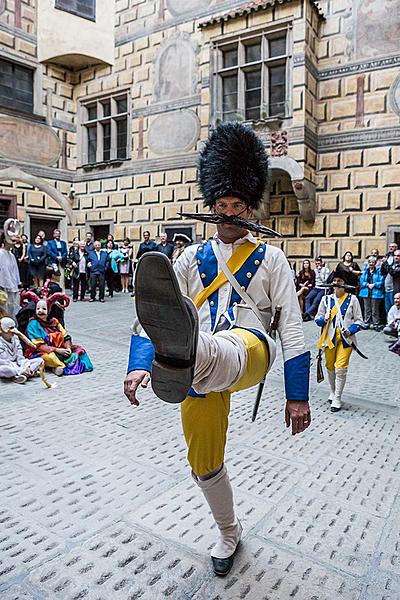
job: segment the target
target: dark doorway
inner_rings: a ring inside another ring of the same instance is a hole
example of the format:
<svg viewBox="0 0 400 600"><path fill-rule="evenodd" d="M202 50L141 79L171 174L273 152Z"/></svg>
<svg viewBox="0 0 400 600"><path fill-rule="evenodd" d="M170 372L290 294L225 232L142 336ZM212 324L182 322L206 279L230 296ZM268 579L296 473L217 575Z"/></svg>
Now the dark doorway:
<svg viewBox="0 0 400 600"><path fill-rule="evenodd" d="M94 241L99 241L104 242L107 238L107 236L110 232L110 225L108 224L102 224L100 225L93 225L91 228L93 232L93 235Z"/></svg>
<svg viewBox="0 0 400 600"><path fill-rule="evenodd" d="M193 241L193 229L195 229L191 226L186 227L182 226L175 226L171 225L164 228L164 232L167 234L168 240L168 241L172 241L174 236L174 234L179 233L185 234L187 236Z"/></svg>
<svg viewBox="0 0 400 600"><path fill-rule="evenodd" d="M33 241L38 232L42 230L45 232L45 239L48 241L53 239L53 230L60 227L60 219L52 219L40 217L30 217L30 241Z"/></svg>
<svg viewBox="0 0 400 600"><path fill-rule="evenodd" d="M400 249L400 230L394 232L394 242L397 243L397 244Z"/></svg>
<svg viewBox="0 0 400 600"><path fill-rule="evenodd" d="M0 230L3 230L4 223L9 217L16 218L16 196L8 195L4 195L0 194Z"/></svg>

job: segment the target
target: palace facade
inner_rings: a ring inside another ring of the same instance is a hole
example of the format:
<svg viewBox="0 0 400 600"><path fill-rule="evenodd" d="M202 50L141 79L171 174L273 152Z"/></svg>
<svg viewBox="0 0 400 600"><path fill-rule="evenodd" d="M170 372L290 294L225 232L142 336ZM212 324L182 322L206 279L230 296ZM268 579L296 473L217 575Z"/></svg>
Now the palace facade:
<svg viewBox="0 0 400 600"><path fill-rule="evenodd" d="M49 238L55 225L61 228L64 238L82 237L88 229L101 239L110 231L118 241L128 236L137 244L146 229L155 237L163 231L189 233L194 241L212 234L203 223L184 221L176 213L202 211L202 202L196 184L196 163L199 150L211 127L224 120L237 119L251 124L265 142L271 158L271 185L258 217L284 237L270 242L281 247L292 262L321 255L332 264L348 249L361 260L375 247L385 253L388 242L400 240L400 0L278 0L242 2L227 0L0 0L0 223L8 216L19 216L30 239L39 229L45 229Z"/></svg>

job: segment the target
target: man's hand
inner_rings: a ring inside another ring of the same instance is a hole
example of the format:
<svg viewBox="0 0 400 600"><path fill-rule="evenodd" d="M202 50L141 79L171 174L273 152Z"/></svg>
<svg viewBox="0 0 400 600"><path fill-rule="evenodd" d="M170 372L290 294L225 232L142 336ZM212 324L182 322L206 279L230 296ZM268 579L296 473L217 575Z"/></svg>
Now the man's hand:
<svg viewBox="0 0 400 600"><path fill-rule="evenodd" d="M139 402L136 396L136 392L139 385L144 388L146 388L150 380L150 375L148 371L142 370L134 370L128 373L124 381L124 393L127 398L132 405L139 406Z"/></svg>
<svg viewBox="0 0 400 600"><path fill-rule="evenodd" d="M311 423L311 414L309 405L308 401L294 401L288 400L286 404L285 411L285 418L286 426L289 427L291 421L292 425L292 435L303 432Z"/></svg>

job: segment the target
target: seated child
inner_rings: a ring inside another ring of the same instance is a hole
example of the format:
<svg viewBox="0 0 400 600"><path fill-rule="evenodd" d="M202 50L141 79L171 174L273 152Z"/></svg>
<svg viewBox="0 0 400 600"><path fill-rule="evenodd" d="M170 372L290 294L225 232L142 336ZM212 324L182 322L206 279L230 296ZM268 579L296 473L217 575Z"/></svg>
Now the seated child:
<svg viewBox="0 0 400 600"><path fill-rule="evenodd" d="M15 322L10 317L4 317L0 319L0 377L4 378L11 379L16 383L24 384L28 378L34 376L43 364L43 359L40 357L28 359L24 357L19 337L24 337L16 328Z"/></svg>

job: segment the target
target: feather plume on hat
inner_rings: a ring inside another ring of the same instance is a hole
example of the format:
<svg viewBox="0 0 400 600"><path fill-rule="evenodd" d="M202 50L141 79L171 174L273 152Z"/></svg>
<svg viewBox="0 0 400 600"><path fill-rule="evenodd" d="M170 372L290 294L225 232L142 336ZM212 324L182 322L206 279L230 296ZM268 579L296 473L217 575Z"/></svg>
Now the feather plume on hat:
<svg viewBox="0 0 400 600"><path fill-rule="evenodd" d="M269 180L268 163L268 158L263 144L251 128L236 121L223 123L214 129L209 138L205 143L199 157L199 187L203 197L204 206L212 207L219 198L228 196L237 197L246 202L250 208L257 209L261 202L264 192Z"/></svg>

